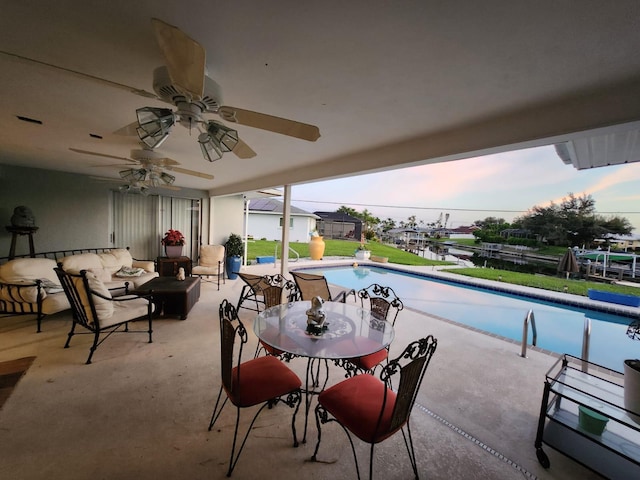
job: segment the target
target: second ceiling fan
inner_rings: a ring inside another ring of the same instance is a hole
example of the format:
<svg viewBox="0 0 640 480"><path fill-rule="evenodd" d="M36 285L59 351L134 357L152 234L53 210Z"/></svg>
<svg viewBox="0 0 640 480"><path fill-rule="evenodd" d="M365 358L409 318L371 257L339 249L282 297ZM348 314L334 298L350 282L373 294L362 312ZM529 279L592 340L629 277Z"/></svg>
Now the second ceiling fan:
<svg viewBox="0 0 640 480"><path fill-rule="evenodd" d="M152 24L158 44L163 54L166 65L154 69L153 89L161 100L176 106L176 111L167 108L147 107L137 109L137 123L134 128L140 139L149 148L157 148L167 137L174 124L178 123L190 129L195 127L199 132L198 140L204 157L211 162L220 159L225 152L232 152L240 158L252 158L257 154L238 137L237 131L216 120L206 120L202 115L211 113L216 114L224 121L253 127L309 141L315 141L321 136L317 126L229 106L221 105L220 90L217 84L205 74L206 62L206 54L204 48L178 28L154 18Z"/></svg>

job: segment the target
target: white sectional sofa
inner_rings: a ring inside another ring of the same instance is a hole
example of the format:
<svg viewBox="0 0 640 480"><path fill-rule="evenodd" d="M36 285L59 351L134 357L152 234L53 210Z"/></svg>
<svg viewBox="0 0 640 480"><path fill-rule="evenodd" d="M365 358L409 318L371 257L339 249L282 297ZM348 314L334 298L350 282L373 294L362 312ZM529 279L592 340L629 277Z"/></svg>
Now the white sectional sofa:
<svg viewBox="0 0 640 480"><path fill-rule="evenodd" d="M46 315L52 314L71 308L60 285L54 269L59 262L63 269L72 273L78 273L82 270L87 270L93 273L110 289L124 287L126 282L130 287L135 288L158 276L153 261L133 259L128 249L103 249L99 252L82 253L56 258L17 258L0 265L0 314L33 314L37 316L37 331L41 332L41 320Z"/></svg>

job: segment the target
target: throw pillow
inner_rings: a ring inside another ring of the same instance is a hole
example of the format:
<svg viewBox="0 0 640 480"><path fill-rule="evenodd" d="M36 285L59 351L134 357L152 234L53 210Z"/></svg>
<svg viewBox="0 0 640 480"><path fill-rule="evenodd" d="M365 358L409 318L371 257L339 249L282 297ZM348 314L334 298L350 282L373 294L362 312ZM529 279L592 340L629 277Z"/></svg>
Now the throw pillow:
<svg viewBox="0 0 640 480"><path fill-rule="evenodd" d="M41 278L43 279L40 279L42 287L43 287L47 294L50 294L62 292L63 290L62 286L46 278Z"/></svg>
<svg viewBox="0 0 640 480"><path fill-rule="evenodd" d="M119 270L117 271L115 275L120 278L137 277L141 276L145 271L144 269L140 268L131 268L124 266Z"/></svg>

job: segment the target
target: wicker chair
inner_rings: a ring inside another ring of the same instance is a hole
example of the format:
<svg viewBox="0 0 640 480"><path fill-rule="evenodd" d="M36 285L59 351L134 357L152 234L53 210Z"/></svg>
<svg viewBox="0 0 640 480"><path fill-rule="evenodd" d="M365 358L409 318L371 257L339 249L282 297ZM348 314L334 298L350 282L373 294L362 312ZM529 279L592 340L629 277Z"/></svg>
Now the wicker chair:
<svg viewBox="0 0 640 480"><path fill-rule="evenodd" d="M326 301L333 301L345 303L348 295L354 295L355 299L355 290L341 291L334 297L331 293L326 279L324 276L293 271L291 274L293 277L298 290L298 300L309 301L314 297L319 296Z"/></svg>
<svg viewBox="0 0 640 480"><path fill-rule="evenodd" d="M64 271L61 267L54 268L72 309L73 322L64 347L68 349L77 324L89 331L79 333L94 334L94 339L86 363L90 364L94 353L98 346L112 334L124 327L124 332L133 333L148 333L149 338L148 342L152 344L152 320L153 306L151 295L130 295L112 296L112 292L92 273L82 269L79 274L74 274ZM144 320L148 323L148 330L129 330L129 321ZM100 339L101 334L105 335Z"/></svg>
<svg viewBox="0 0 640 480"><path fill-rule="evenodd" d="M222 382L214 408L209 426L209 432L218 419L228 400L236 407L236 418L231 452L227 476L231 476L249 435L258 416L266 406L271 407L282 401L291 408L295 408L292 419L293 446L297 448L298 444L295 426L295 419L300 406L301 396L301 379L279 359L269 355L242 362L243 347L248 342L248 332L238 318L236 308L224 299L219 308L221 349L221 372ZM239 447L236 451L241 409L254 406L262 404L254 416ZM236 360L234 358L234 349L237 338L239 342ZM226 393L223 401L222 391Z"/></svg>
<svg viewBox="0 0 640 480"><path fill-rule="evenodd" d="M410 343L399 357L390 361L382 368L379 377L366 374L353 376L320 393L315 411L318 438L312 460L316 462L322 436L321 425L331 422L335 422L342 426L349 440L354 458L357 476L360 480L360 473L357 456L352 437L354 435L363 441L370 444L369 469L369 479L373 478L374 446L401 430L415 478L418 479L418 469L409 422L412 409L425 372L437 346L437 341L432 335ZM397 387L397 391L392 390L392 380Z"/></svg>

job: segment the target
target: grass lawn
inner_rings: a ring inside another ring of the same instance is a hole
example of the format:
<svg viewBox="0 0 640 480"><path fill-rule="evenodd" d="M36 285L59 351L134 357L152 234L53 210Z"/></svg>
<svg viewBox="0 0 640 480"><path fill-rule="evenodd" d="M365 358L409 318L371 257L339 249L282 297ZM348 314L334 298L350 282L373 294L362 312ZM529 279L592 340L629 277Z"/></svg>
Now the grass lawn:
<svg viewBox="0 0 640 480"><path fill-rule="evenodd" d="M372 242L366 244L372 255L387 257L390 263L394 263L402 265L430 266L435 265L452 265L451 262L436 261L423 258L416 255L391 246L384 245L376 242ZM359 245L359 242L343 240L325 240L325 251L324 256L329 257L334 256L349 257L353 257L355 251ZM280 242L261 240L256 240L248 242L248 260L255 260L257 256L273 256L277 246L279 257ZM289 247L297 252L302 258L310 256L308 243L291 242ZM296 258L294 253L290 252L289 256L290 260Z"/></svg>
<svg viewBox="0 0 640 480"><path fill-rule="evenodd" d="M563 292L566 285L567 293L586 296L588 288L617 293L640 296L640 288L620 285L580 280L566 279L559 277L537 275L490 268L451 268L443 271L462 275L554 291ZM441 265L453 265L453 263L426 259L394 247L373 242L366 245L373 255L388 257L390 263L402 265L426 266ZM325 240L325 256L352 257L360 242L342 240ZM273 256L277 247L279 252L279 242L263 240L256 240L248 242L248 260L255 260L257 256ZM289 245L303 258L310 256L308 243L293 242ZM290 252L289 259L297 258ZM471 238L467 241L473 242Z"/></svg>
<svg viewBox="0 0 640 480"><path fill-rule="evenodd" d="M464 268L460 269L445 269L442 271L478 278L491 280L554 291L563 292L566 285L568 293L578 295L587 296L587 289L593 289L630 295L640 296L640 288L636 287L581 280L565 279L565 278L542 275L536 275L489 268Z"/></svg>

